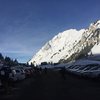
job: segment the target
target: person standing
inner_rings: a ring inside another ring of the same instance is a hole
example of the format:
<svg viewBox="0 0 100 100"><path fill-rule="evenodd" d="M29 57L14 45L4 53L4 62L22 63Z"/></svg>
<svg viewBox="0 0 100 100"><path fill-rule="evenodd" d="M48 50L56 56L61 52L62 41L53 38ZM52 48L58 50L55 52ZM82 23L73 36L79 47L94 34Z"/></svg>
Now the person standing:
<svg viewBox="0 0 100 100"><path fill-rule="evenodd" d="M60 71L61 75L64 80L66 79L66 68L64 67L62 67Z"/></svg>

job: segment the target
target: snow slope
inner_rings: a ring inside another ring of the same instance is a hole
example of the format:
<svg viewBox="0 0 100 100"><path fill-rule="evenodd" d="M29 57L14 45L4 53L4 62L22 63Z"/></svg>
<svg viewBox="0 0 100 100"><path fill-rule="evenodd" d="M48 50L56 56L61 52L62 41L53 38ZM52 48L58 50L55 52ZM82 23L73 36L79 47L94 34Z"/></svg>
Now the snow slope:
<svg viewBox="0 0 100 100"><path fill-rule="evenodd" d="M91 50L93 55L98 54L100 54L100 42L97 46L97 43Z"/></svg>
<svg viewBox="0 0 100 100"><path fill-rule="evenodd" d="M60 33L47 43L46 42L45 46L43 46L39 52L30 60L32 61L29 61L29 65L31 62L35 62L37 64L41 64L41 62L51 62L55 63L59 61L59 59L60 59L64 56L66 55L64 54L68 54L68 52L76 43L77 45L77 43L81 38L82 34L85 30L84 29L77 31L79 30L74 29L70 29L70 30L65 31L61 33Z"/></svg>
<svg viewBox="0 0 100 100"><path fill-rule="evenodd" d="M77 59L78 58L83 55L85 55L91 51L92 51L93 54L99 54L100 52L100 33L99 35L100 31L100 20L95 22L91 24L90 24L89 28L85 29L78 30L74 29L67 30L63 32L62 32L57 35L43 46L39 51L39 53L38 51L29 62L29 64L33 63L34 65L38 65L42 63L43 62L55 63L59 62L63 62L67 61L66 62Z"/></svg>

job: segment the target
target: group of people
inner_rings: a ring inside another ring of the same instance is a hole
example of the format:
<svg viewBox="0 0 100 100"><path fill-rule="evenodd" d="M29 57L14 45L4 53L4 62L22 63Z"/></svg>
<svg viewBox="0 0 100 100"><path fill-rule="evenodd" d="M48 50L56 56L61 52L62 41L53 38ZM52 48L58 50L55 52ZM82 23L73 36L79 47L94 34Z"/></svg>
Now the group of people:
<svg viewBox="0 0 100 100"><path fill-rule="evenodd" d="M45 74L47 74L47 68L42 69L40 66L39 68L37 67L34 68L34 73L36 76L40 75L44 73Z"/></svg>
<svg viewBox="0 0 100 100"><path fill-rule="evenodd" d="M35 69L35 76L37 77L43 75L41 74L45 74L45 76L48 72L48 68L45 67L43 70L40 66L40 68L36 67L35 67L34 71ZM66 79L66 69L67 68L63 67L61 69L60 67L59 73L62 79Z"/></svg>

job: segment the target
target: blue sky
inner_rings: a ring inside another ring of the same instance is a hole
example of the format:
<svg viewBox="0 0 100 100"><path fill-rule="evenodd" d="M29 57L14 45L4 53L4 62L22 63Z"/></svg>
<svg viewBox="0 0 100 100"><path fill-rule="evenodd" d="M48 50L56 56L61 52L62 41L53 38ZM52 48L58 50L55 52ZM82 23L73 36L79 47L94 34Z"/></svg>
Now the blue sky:
<svg viewBox="0 0 100 100"><path fill-rule="evenodd" d="M30 59L31 59L34 54L49 40L58 33L71 28L81 29L82 28L87 28L91 22L93 22L99 19L100 19L100 0L0 0L0 52L3 53L4 56L9 56L14 59L16 58L20 62L26 62Z"/></svg>

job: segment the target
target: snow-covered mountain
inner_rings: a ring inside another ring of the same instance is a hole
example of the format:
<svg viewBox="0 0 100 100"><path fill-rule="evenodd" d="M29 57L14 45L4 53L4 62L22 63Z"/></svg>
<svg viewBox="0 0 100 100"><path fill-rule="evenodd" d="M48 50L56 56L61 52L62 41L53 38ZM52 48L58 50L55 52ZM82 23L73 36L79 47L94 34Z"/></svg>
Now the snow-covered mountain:
<svg viewBox="0 0 100 100"><path fill-rule="evenodd" d="M32 64L38 65L42 63L43 62L55 63L60 62L67 62L78 59L84 56L87 56L89 54L100 54L100 20L99 20L95 22L91 24L90 24L89 28L85 29L78 30L74 29L67 30L63 32L62 32L57 35L51 40L44 45L39 51L39 53L38 51L29 62L29 64L34 63Z"/></svg>

